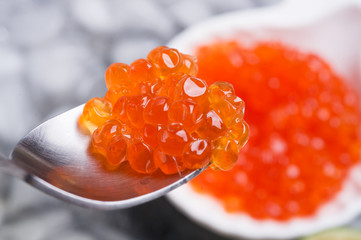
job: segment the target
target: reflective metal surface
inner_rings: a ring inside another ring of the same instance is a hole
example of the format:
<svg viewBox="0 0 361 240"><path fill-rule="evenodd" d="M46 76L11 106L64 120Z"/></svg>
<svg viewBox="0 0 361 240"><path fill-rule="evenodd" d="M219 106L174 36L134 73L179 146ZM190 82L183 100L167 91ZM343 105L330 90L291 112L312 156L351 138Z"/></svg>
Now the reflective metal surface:
<svg viewBox="0 0 361 240"><path fill-rule="evenodd" d="M33 130L18 143L11 156L11 160L0 157L1 167L7 172L20 178L39 189L58 198L78 205L100 209L111 209L124 208L140 204L161 196L171 190L187 182L204 170L184 171L181 175L164 175L159 171L150 175L139 174L133 171L127 163L114 170L108 169L103 165L101 161L88 150L90 136L81 132L77 125L77 120L81 113L83 106L79 106L48 121Z"/></svg>

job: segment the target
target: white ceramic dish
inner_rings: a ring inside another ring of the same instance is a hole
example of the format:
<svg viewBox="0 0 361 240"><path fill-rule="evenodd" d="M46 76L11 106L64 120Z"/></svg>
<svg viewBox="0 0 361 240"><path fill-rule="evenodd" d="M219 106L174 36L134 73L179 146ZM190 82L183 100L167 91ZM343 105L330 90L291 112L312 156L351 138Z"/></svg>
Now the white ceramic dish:
<svg viewBox="0 0 361 240"><path fill-rule="evenodd" d="M171 41L168 45L190 54L194 53L197 46L219 39L238 39L245 44L263 40L271 40L280 41L288 45L293 46L303 51L316 53L330 63L337 73L346 79L356 79L352 84L361 92L361 0L290 0L271 7L231 13L214 18L189 28ZM192 219L201 224L219 233L238 238L245 237L257 239L265 238L282 239L292 238L314 233L329 228L345 224L349 222L361 213L361 163L352 172L343 189L334 200L321 208L314 217L299 219L293 219L287 222L267 221L257 221L243 214L227 214L219 203L210 197L198 194L186 185L167 195L171 202Z"/></svg>

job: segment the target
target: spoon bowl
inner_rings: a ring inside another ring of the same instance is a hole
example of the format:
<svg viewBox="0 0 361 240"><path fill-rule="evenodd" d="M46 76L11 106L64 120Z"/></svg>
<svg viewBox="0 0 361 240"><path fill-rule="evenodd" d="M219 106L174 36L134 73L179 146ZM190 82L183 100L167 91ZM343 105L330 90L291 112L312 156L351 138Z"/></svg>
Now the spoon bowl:
<svg viewBox="0 0 361 240"><path fill-rule="evenodd" d="M0 168L6 172L19 178L39 189L58 198L81 206L105 210L124 208L135 206L159 197L185 183L201 173L204 169L192 170L186 170L180 174L166 175L158 171L149 175L137 173L131 169L128 163L123 163L119 168L112 170L106 168L102 161L89 151L90 136L83 133L78 127L77 121L82 112L83 104L47 121L36 128L18 142L9 159L0 155Z"/></svg>

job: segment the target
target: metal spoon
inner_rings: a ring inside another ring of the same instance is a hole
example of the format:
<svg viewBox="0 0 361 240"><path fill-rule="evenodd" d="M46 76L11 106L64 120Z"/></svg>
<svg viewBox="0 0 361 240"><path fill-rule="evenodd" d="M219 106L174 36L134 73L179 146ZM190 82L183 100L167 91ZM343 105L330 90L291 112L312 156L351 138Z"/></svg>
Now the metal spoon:
<svg viewBox="0 0 361 240"><path fill-rule="evenodd" d="M80 206L104 210L132 207L157 198L189 181L205 169L200 169L193 171L185 171L181 174L165 175L158 171L152 175L139 174L132 171L127 163L114 170L106 169L99 160L88 151L90 137L79 130L77 124L77 120L81 113L83 106L78 106L40 125L23 138L16 146L9 159L0 154L0 169L55 197Z"/></svg>

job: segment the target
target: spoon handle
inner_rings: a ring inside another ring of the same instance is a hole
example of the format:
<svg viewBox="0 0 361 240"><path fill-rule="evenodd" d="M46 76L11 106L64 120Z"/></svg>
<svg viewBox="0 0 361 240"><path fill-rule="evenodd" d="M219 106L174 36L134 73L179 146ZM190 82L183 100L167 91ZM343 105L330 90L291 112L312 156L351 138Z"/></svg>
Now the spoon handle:
<svg viewBox="0 0 361 240"><path fill-rule="evenodd" d="M7 157L1 153L0 154L0 170L6 173L19 178L24 180L27 175L27 173L23 170L18 167Z"/></svg>

